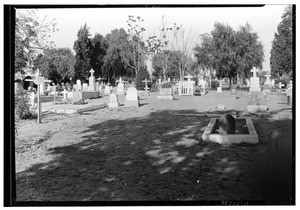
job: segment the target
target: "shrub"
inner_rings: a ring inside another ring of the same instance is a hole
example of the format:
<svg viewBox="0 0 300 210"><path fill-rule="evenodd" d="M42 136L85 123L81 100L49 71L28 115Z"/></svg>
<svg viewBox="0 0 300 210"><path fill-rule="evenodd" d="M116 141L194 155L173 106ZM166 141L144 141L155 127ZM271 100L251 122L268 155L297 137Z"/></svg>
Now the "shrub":
<svg viewBox="0 0 300 210"><path fill-rule="evenodd" d="M218 86L219 88L219 81L217 80L212 80L211 83L211 88L213 89L217 89Z"/></svg>
<svg viewBox="0 0 300 210"><path fill-rule="evenodd" d="M145 90L145 82L142 81L149 78L149 74L146 68L145 67L141 67L137 73L135 81L135 85L137 90Z"/></svg>
<svg viewBox="0 0 300 210"><path fill-rule="evenodd" d="M29 95L27 91L25 90L24 90L20 85L15 95L15 114L21 119L25 119L32 118L33 116L33 114L30 109L29 99Z"/></svg>

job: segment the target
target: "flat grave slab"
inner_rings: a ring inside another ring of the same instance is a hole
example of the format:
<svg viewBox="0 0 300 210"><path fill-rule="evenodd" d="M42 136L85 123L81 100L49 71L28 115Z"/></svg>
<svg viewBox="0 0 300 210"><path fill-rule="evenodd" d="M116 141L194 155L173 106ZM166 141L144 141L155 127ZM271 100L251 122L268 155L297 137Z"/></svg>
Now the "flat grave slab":
<svg viewBox="0 0 300 210"><path fill-rule="evenodd" d="M256 132L255 128L250 117L245 117L247 118L236 118L236 133L234 134L230 134L222 135L217 133L216 131L218 128L218 120L220 120L216 118L212 118L209 123L205 129L204 133L202 135L202 140L208 142L212 142L222 144L235 144L242 143L242 142L254 144L258 143L258 136Z"/></svg>

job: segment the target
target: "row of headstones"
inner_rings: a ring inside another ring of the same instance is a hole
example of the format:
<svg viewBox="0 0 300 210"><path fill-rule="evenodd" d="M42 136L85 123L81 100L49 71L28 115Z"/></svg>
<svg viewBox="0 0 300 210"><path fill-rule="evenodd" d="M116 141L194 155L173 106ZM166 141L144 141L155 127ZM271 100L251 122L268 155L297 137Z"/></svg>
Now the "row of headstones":
<svg viewBox="0 0 300 210"><path fill-rule="evenodd" d="M126 98L124 106L129 107L139 107L140 104L138 95L137 90L137 89L133 87L129 87L126 93ZM108 107L119 107L118 94L116 93L111 93L110 96L109 100Z"/></svg>

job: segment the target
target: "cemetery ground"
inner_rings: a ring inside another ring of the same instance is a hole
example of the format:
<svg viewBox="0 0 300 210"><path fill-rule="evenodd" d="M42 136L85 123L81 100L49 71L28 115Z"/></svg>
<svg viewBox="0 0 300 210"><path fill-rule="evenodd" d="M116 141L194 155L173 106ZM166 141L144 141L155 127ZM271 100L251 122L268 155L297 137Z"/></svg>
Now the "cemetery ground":
<svg viewBox="0 0 300 210"><path fill-rule="evenodd" d="M286 95L269 95L268 111L250 115L246 111L249 91L238 91L238 99L228 91L218 94L214 91L210 91L206 96L181 96L175 95L175 101L160 101L156 99L157 93L152 93L148 96L140 93L141 106L137 108L131 107L105 108L79 114L65 114L43 113L42 123L38 124L35 119L18 121L16 125L17 129L17 136L15 140L16 182L16 193L17 201L215 201L237 201L241 200L252 201L266 201L268 188L267 158L268 135L271 131L276 129L284 133L283 139L288 142L292 141L292 108L286 104ZM214 108L218 104L225 104L227 109L236 109L239 116L246 115L251 117L259 138L259 144L248 144L244 143L227 146L202 141L201 136L210 119L204 115L210 108ZM108 102L109 95L96 100ZM121 95L119 103L125 102ZM279 179L277 184L283 180Z"/></svg>

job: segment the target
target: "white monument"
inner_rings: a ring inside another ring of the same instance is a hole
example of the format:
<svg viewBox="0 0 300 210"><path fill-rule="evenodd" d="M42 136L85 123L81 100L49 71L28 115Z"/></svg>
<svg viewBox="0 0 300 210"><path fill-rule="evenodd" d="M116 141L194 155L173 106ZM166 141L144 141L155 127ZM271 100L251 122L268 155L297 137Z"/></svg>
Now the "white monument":
<svg viewBox="0 0 300 210"><path fill-rule="evenodd" d="M126 100L125 102L125 106L130 107L139 107L139 101L137 93L137 89L133 87L130 87L129 89L128 87Z"/></svg>
<svg viewBox="0 0 300 210"><path fill-rule="evenodd" d="M110 95L111 93L111 86L107 84L108 85L105 85L104 95Z"/></svg>
<svg viewBox="0 0 300 210"><path fill-rule="evenodd" d="M76 91L81 91L82 90L81 81L78 79L76 82Z"/></svg>
<svg viewBox="0 0 300 210"><path fill-rule="evenodd" d="M89 78L89 84L87 90L88 91L95 91L95 76L92 74L95 72L92 68L90 71L91 75Z"/></svg>
<svg viewBox="0 0 300 210"><path fill-rule="evenodd" d="M110 95L110 102L108 103L108 107L111 107L109 108L114 107L118 107L119 106L118 99L118 95L114 93L113 93L111 94Z"/></svg>
<svg viewBox="0 0 300 210"><path fill-rule="evenodd" d="M259 76L258 78L256 72L257 74L258 70L257 68L254 68L250 71L253 72L253 77L250 78L250 92L257 91L261 91L260 85L259 82Z"/></svg>
<svg viewBox="0 0 300 210"><path fill-rule="evenodd" d="M122 77L120 77L117 88L117 94L120 95L124 95L124 83L121 78Z"/></svg>

